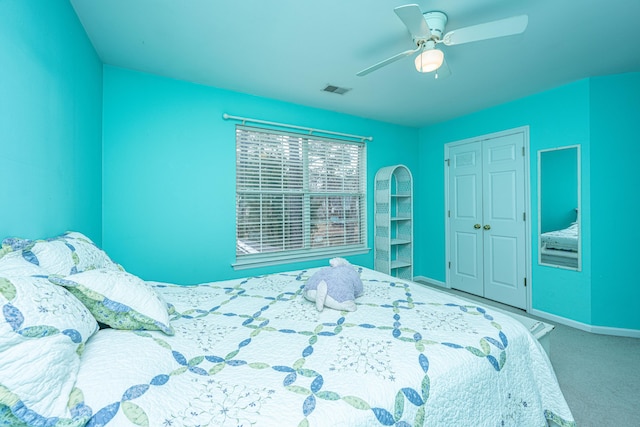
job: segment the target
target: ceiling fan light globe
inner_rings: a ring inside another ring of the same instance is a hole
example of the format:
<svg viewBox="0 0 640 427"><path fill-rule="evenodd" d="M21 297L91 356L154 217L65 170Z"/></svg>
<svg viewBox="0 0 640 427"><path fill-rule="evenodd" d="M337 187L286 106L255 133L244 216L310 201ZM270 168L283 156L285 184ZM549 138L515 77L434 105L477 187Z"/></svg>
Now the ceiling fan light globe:
<svg viewBox="0 0 640 427"><path fill-rule="evenodd" d="M418 72L425 73L431 72L437 70L442 64L444 59L444 55L442 51L438 49L431 49L422 52L416 57L415 62L416 69Z"/></svg>

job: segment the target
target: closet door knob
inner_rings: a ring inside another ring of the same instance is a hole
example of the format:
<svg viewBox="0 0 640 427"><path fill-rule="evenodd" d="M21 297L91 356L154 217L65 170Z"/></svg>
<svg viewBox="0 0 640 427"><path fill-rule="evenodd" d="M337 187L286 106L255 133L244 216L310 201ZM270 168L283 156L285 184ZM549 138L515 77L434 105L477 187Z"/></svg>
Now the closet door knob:
<svg viewBox="0 0 640 427"><path fill-rule="evenodd" d="M484 225L484 230L490 230L491 228L491 226L487 224L488 225Z"/></svg>
<svg viewBox="0 0 640 427"><path fill-rule="evenodd" d="M479 224L475 224L474 227L474 229L480 229L481 227L481 225Z"/></svg>

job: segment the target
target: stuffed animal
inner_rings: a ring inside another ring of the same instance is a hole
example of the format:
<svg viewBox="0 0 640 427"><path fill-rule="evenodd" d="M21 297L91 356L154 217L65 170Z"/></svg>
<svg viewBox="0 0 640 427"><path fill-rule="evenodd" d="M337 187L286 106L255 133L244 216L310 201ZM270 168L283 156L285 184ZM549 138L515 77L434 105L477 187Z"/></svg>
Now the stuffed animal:
<svg viewBox="0 0 640 427"><path fill-rule="evenodd" d="M363 294L363 285L358 272L348 261L342 258L334 258L329 261L331 266L320 269L309 278L304 287L303 292L304 297L310 301L315 302L318 311L322 311L325 306L337 310L356 311L355 299Z"/></svg>

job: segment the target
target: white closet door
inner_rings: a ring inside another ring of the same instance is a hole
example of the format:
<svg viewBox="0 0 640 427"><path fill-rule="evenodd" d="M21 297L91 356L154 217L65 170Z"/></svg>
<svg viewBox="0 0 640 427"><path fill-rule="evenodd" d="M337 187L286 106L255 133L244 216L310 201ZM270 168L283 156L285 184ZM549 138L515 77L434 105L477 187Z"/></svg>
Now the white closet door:
<svg viewBox="0 0 640 427"><path fill-rule="evenodd" d="M483 295L484 291L483 253L482 206L482 146L480 141L468 144L460 145L450 148L449 155L450 239L451 254L450 275L451 287L477 295Z"/></svg>
<svg viewBox="0 0 640 427"><path fill-rule="evenodd" d="M520 308L526 308L526 290L524 282L526 276L525 197L524 162L523 150L524 144L524 133L514 134L449 146L449 227L450 267L449 278L451 287Z"/></svg>
<svg viewBox="0 0 640 427"><path fill-rule="evenodd" d="M524 157L523 156L524 138L522 132L483 141L483 195L484 277L484 297L517 307L526 308L526 289L523 281L526 276L526 266L525 223L524 219L525 205Z"/></svg>

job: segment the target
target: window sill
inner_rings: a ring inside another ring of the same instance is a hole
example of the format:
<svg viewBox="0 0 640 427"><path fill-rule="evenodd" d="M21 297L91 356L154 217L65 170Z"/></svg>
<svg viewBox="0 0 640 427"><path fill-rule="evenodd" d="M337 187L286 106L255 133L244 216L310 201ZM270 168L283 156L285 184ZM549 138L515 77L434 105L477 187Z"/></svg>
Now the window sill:
<svg viewBox="0 0 640 427"><path fill-rule="evenodd" d="M337 250L335 249L327 251L317 252L302 254L277 255L269 256L262 256L250 259L241 259L232 264L233 270L240 270L278 265L282 265L297 262L302 262L328 258L341 257L365 254L369 253L371 249L366 247L360 247L356 248Z"/></svg>

